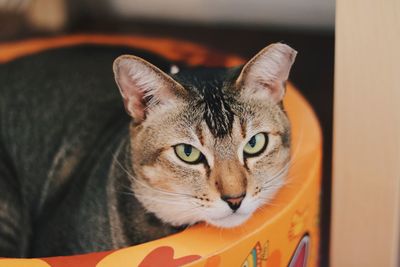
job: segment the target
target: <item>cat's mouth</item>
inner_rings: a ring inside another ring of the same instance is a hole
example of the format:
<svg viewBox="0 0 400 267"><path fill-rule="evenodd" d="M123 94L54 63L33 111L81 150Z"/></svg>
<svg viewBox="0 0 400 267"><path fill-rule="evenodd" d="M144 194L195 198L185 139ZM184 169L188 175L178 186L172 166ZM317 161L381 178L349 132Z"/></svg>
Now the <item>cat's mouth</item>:
<svg viewBox="0 0 400 267"><path fill-rule="evenodd" d="M216 218L208 219L207 222L215 226L225 228L231 228L236 227L244 223L244 222L248 220L251 215L251 213L242 213L232 212L231 214L218 218Z"/></svg>

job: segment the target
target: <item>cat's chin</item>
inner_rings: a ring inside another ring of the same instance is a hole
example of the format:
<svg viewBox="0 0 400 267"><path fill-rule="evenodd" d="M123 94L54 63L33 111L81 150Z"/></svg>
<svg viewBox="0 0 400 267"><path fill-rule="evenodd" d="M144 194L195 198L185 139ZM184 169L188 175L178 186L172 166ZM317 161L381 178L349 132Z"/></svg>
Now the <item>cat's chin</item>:
<svg viewBox="0 0 400 267"><path fill-rule="evenodd" d="M251 213L244 214L242 213L234 213L232 214L221 218L213 219L208 219L207 221L208 223L217 227L226 228L233 228L241 225L248 220L251 214Z"/></svg>

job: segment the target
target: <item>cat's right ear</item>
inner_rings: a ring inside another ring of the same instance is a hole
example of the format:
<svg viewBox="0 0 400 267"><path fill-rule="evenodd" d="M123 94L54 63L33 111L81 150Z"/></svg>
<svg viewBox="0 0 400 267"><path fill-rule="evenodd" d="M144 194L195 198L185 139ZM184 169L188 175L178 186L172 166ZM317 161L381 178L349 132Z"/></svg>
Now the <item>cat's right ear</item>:
<svg viewBox="0 0 400 267"><path fill-rule="evenodd" d="M138 57L129 55L124 55L119 57L114 61L113 68L116 82L118 86L124 102L125 108L129 115L134 118L135 123L143 121L151 110L160 105L164 105L172 102L180 97L184 97L187 93L183 87L162 71L148 62Z"/></svg>
<svg viewBox="0 0 400 267"><path fill-rule="evenodd" d="M282 101L285 93L285 83L288 78L291 67L294 62L297 52L286 44L279 43L275 43L263 49L246 64L244 66L236 82L238 88L240 89L244 96L259 99L268 99L275 103Z"/></svg>

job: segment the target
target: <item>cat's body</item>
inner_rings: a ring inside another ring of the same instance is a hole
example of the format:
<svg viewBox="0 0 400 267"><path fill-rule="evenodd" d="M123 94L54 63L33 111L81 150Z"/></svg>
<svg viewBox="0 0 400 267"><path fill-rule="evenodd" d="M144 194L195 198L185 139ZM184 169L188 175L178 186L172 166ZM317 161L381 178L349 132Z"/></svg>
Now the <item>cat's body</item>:
<svg viewBox="0 0 400 267"><path fill-rule="evenodd" d="M140 205L127 209L123 209L123 203L116 205L116 201L130 200L130 205L136 205L135 199L129 194L130 183L113 157L120 157L121 164L125 164L125 149L129 142L128 137L129 117L124 110L122 101L112 74L112 62L119 55L126 53L135 53L145 57L146 53L120 48L109 48L90 46L83 46L44 52L0 66L0 142L1 146L0 175L0 256L39 256L68 254L108 249L149 240L164 233L154 233L145 227L152 224L141 222L140 214L144 214ZM169 67L169 63L148 55L147 57L160 66ZM159 228L163 226L154 221L154 227ZM117 212L112 210L115 206L122 207ZM6 200L7 208L1 202ZM122 216L116 219L113 214ZM136 210L135 215L130 214Z"/></svg>
<svg viewBox="0 0 400 267"><path fill-rule="evenodd" d="M241 81L242 87L248 86L246 73L251 71L252 61L246 72L240 69L184 70L172 76L179 84L159 71L169 72L171 65L168 61L142 51L134 51L116 47L79 46L70 48L52 50L17 60L0 66L0 256L24 257L74 254L116 248L143 242L175 232L175 227L204 220L219 226L228 227L240 224L280 187L282 180L271 187L271 191L258 200L257 195L262 193L264 172L270 177L283 176L289 155L289 124L280 103L283 93L269 94L268 98L277 98L266 106L229 89L239 85L234 81ZM241 150L255 131L246 132L247 123L262 124L263 120L273 121L265 129L258 124L259 131L268 133L272 148L267 147L263 165L270 166L268 170L254 169L259 163L251 158L249 165L243 157L236 158L238 146ZM202 161L188 164L177 157L179 144L187 144L182 149L190 157L193 132L200 141ZM127 111L134 119L132 124L126 114L111 71L112 62L118 56L126 53L138 55L155 64L159 70L136 58L123 57L114 64L114 71ZM147 86L155 84L158 92L146 91ZM136 86L145 86L137 91L141 100L134 94ZM131 70L141 70L139 79ZM281 83L287 78L288 70L282 76ZM253 83L253 96L258 94ZM144 77L153 77L143 81L136 81ZM290 66L295 57L290 54ZM187 203L195 203L194 208Z"/></svg>

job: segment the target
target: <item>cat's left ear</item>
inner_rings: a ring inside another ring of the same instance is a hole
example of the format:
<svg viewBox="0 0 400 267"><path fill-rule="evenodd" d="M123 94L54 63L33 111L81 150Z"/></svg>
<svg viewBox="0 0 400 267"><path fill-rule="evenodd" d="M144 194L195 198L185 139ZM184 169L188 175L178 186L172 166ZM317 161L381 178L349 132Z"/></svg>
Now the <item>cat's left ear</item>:
<svg viewBox="0 0 400 267"><path fill-rule="evenodd" d="M124 55L117 58L114 62L113 68L116 82L120 90L120 92L124 101L125 108L129 115L134 118L134 121L138 123L142 122L151 113L154 108L176 101L180 98L185 97L187 94L186 90L178 83L165 73L155 66L144 60L138 57L129 55Z"/></svg>
<svg viewBox="0 0 400 267"><path fill-rule="evenodd" d="M237 89L241 90L241 94L247 97L263 99L263 98L267 98L275 103L282 101L285 93L285 82L288 78L291 67L295 59L297 52L288 45L280 43L276 43L271 45L270 45L262 50L248 62L244 66L236 82Z"/></svg>

